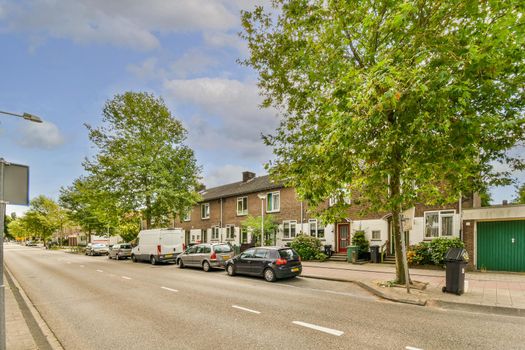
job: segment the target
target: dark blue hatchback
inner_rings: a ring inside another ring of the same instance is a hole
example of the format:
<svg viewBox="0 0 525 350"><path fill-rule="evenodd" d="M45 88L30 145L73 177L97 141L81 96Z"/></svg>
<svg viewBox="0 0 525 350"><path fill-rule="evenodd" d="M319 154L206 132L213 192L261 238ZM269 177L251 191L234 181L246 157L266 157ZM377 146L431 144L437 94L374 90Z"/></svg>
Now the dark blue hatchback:
<svg viewBox="0 0 525 350"><path fill-rule="evenodd" d="M294 277L300 275L302 271L302 267L300 258L296 251L291 248L283 247L257 247L249 249L234 257L226 262L226 270L229 276L233 276L237 274L241 274L264 277L267 281L272 282L277 279Z"/></svg>

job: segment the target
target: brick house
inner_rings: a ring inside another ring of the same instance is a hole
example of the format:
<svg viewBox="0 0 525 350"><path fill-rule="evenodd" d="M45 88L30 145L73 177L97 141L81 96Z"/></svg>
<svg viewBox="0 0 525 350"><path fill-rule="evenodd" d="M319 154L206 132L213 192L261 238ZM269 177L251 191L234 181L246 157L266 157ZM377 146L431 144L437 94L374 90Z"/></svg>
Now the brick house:
<svg viewBox="0 0 525 350"><path fill-rule="evenodd" d="M235 246L252 241L251 233L241 226L247 215L261 216L261 206L264 206L264 215L272 215L279 224L273 244L284 245L301 232L318 237L325 244L331 245L334 251L344 253L350 244L353 233L362 229L371 245L381 246L389 255L394 253L390 215L386 213L371 213L364 215L359 214L362 208L353 204L348 211L348 217L341 222L324 225L310 213L306 203L299 200L294 189L285 187L281 184L271 182L268 175L257 177L252 172L242 172L242 181L207 189L201 192L203 200L195 206L187 216L181 220L180 226L186 231L186 243L211 242L229 242ZM461 213L464 208L472 208L473 200L469 198L447 206L438 206L434 207L418 205L405 211L405 236L408 244L413 244L438 237L460 237L461 227ZM332 205L331 201L327 200L325 205Z"/></svg>

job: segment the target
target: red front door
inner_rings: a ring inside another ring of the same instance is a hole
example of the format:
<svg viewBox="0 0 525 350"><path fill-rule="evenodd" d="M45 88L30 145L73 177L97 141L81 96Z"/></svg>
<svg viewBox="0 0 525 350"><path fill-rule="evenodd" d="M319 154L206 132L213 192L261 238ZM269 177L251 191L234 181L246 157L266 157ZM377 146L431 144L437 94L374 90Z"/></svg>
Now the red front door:
<svg viewBox="0 0 525 350"><path fill-rule="evenodd" d="M347 246L349 245L350 235L350 225L347 223L343 224L338 224L338 252L342 252L343 253L347 252Z"/></svg>

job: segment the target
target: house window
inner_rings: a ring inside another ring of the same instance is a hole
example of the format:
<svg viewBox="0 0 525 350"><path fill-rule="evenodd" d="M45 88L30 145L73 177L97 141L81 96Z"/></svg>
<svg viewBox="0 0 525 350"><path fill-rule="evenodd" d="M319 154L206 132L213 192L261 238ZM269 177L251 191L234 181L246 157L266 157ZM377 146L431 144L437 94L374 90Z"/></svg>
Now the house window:
<svg viewBox="0 0 525 350"><path fill-rule="evenodd" d="M246 197L241 197L237 198L237 215L247 215L248 212L247 203L248 198Z"/></svg>
<svg viewBox="0 0 525 350"><path fill-rule="evenodd" d="M211 240L219 240L219 226L213 226L212 229L211 236Z"/></svg>
<svg viewBox="0 0 525 350"><path fill-rule="evenodd" d="M267 212L278 212L280 209L280 192L273 192L267 194Z"/></svg>
<svg viewBox="0 0 525 350"><path fill-rule="evenodd" d="M201 204L201 218L204 219L209 219L210 215L210 207L209 203L205 203Z"/></svg>
<svg viewBox="0 0 525 350"><path fill-rule="evenodd" d="M309 222L309 231L311 236L316 237L320 239L324 239L324 225L316 219L310 219Z"/></svg>
<svg viewBox="0 0 525 350"><path fill-rule="evenodd" d="M346 204L350 205L351 203L351 191L347 188L343 188L339 190L337 194L330 197L329 200L329 207L333 206L337 203L338 203L340 198L342 198L343 202Z"/></svg>
<svg viewBox="0 0 525 350"><path fill-rule="evenodd" d="M295 238L296 234L296 229L297 221L284 221L283 224L283 235L284 239L291 239Z"/></svg>
<svg viewBox="0 0 525 350"><path fill-rule="evenodd" d="M229 240L233 240L235 237L235 226L233 225L226 225L226 239Z"/></svg>
<svg viewBox="0 0 525 350"><path fill-rule="evenodd" d="M372 233L372 240L381 240L381 231L379 230L373 230Z"/></svg>
<svg viewBox="0 0 525 350"><path fill-rule="evenodd" d="M183 220L184 221L190 221L191 219L191 210L189 211L184 215Z"/></svg>
<svg viewBox="0 0 525 350"><path fill-rule="evenodd" d="M239 243L248 243L248 230L246 226L241 226L240 230L241 234L241 242Z"/></svg>
<svg viewBox="0 0 525 350"><path fill-rule="evenodd" d="M430 239L437 237L444 236L453 236L453 224L455 211L445 211L425 212L425 238Z"/></svg>

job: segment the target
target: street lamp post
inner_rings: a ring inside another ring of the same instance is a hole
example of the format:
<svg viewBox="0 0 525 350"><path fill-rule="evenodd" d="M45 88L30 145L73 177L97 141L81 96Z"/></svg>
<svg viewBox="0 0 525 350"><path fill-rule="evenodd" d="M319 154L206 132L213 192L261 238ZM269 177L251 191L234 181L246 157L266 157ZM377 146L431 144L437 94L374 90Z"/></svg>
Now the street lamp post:
<svg viewBox="0 0 525 350"><path fill-rule="evenodd" d="M2 158L0 158L0 350L5 350L6 348L5 310L5 296L4 273L4 233L4 228L6 207L7 203L4 199L4 172L6 161ZM0 111L0 114L4 114L19 117L32 122L42 123L42 119L37 116L28 113L18 114L4 111Z"/></svg>
<svg viewBox="0 0 525 350"><path fill-rule="evenodd" d="M258 194L258 198L261 199L261 246L264 246L264 200L266 196L267 195L260 193L262 194Z"/></svg>

